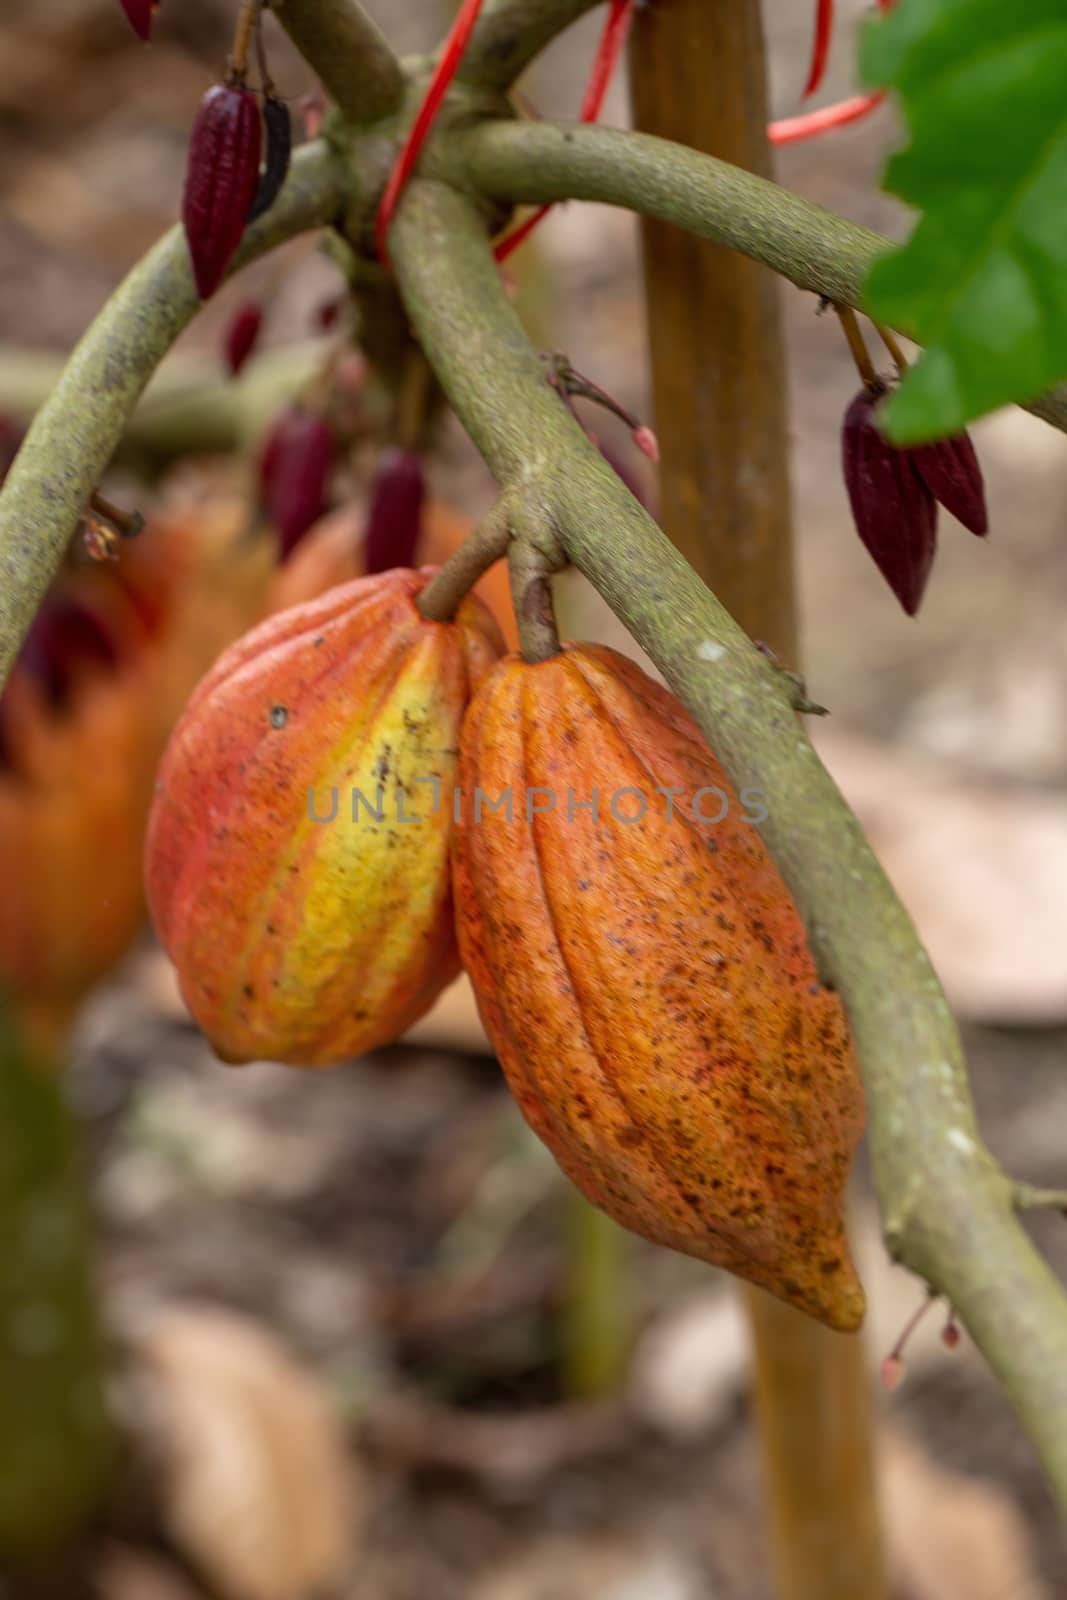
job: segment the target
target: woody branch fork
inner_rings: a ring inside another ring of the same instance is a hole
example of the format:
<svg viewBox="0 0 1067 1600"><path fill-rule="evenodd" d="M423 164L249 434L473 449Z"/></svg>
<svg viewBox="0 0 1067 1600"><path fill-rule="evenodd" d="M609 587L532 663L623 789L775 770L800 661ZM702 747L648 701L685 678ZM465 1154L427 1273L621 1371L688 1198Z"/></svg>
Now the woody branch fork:
<svg viewBox="0 0 1067 1600"><path fill-rule="evenodd" d="M890 1253L948 1298L1001 1379L1067 1509L1067 1296L1017 1221L1021 1190L999 1169L980 1138L957 1029L916 932L797 720L792 683L755 648L609 468L545 382L544 370L502 290L487 232L507 203L593 198L661 218L759 261L805 290L860 307L865 270L887 241L767 182L710 158L638 133L517 121L505 93L533 55L596 0L488 0L412 182L401 198L388 241L393 274L415 332L451 402L499 482L506 522L552 561L562 551L599 590L689 707L736 786L763 788L770 816L760 829L801 910L823 979L842 994L857 1042L868 1097L875 1176ZM6 673L88 498L149 377L198 306L183 238L176 228L134 269L86 333L49 401L41 408L0 497L0 671ZM299 232L332 224L368 254L381 190L422 97L427 63L401 63L355 0L276 0L272 8L336 102L324 136L302 150L278 202L247 234L235 268ZM1056 392L1032 409L1067 430L1067 396ZM489 555L500 551L500 516L488 528Z"/></svg>

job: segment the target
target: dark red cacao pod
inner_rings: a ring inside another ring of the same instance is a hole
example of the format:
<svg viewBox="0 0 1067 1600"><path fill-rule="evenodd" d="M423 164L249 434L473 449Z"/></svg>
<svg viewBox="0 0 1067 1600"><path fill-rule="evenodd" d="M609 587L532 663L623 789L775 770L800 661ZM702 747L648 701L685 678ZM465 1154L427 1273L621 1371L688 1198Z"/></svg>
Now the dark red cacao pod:
<svg viewBox="0 0 1067 1600"><path fill-rule="evenodd" d="M935 499L966 528L979 537L988 533L988 519L982 470L969 434L963 433L925 446L911 448L909 452L912 462Z"/></svg>
<svg viewBox="0 0 1067 1600"><path fill-rule="evenodd" d="M291 122L288 107L277 99L269 98L265 101L263 117L266 134L265 162L247 218L249 224L271 209L288 173L291 155Z"/></svg>
<svg viewBox="0 0 1067 1600"><path fill-rule="evenodd" d="M333 434L324 418L294 406L283 410L275 420L268 434L259 458L259 478L262 503L279 534L282 558L286 557L307 531L325 513L327 488L335 457Z"/></svg>
<svg viewBox="0 0 1067 1600"><path fill-rule="evenodd" d="M892 447L880 432L873 413L881 397L863 390L853 399L845 414L842 436L843 472L854 520L861 539L907 614L916 614L930 573L936 546L937 502L914 465L910 452Z"/></svg>
<svg viewBox="0 0 1067 1600"><path fill-rule="evenodd" d="M182 212L198 293L206 300L219 286L244 234L248 212L258 185L261 139L261 122L258 104L252 93L232 85L215 85L204 95L190 137Z"/></svg>
<svg viewBox="0 0 1067 1600"><path fill-rule="evenodd" d="M152 24L155 12L159 9L159 0L119 0L122 8L131 26L140 39L146 42L150 40Z"/></svg>
<svg viewBox="0 0 1067 1600"><path fill-rule="evenodd" d="M263 323L263 312L258 303L249 301L241 305L232 316L226 330L224 340L224 354L227 367L232 376L237 376L255 349Z"/></svg>
<svg viewBox="0 0 1067 1600"><path fill-rule="evenodd" d="M382 455L372 486L364 542L364 569L368 574L413 565L419 541L426 490L424 474L420 458L413 452L390 448Z"/></svg>

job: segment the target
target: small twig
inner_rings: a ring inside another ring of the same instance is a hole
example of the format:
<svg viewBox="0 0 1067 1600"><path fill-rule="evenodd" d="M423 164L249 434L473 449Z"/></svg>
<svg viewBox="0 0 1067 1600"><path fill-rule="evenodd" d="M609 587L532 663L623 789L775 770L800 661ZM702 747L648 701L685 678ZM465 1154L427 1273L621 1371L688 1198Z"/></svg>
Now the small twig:
<svg viewBox="0 0 1067 1600"><path fill-rule="evenodd" d="M1016 1210L1044 1208L1056 1209L1067 1215L1067 1190L1048 1189L1023 1182L1018 1182L1013 1185L1012 1199Z"/></svg>
<svg viewBox="0 0 1067 1600"><path fill-rule="evenodd" d="M263 94L269 99L275 96L275 85L269 68L263 34L263 6L262 0L256 11L254 33L254 43Z"/></svg>
<svg viewBox="0 0 1067 1600"><path fill-rule="evenodd" d="M634 432L641 426L640 420L617 400L593 381L575 369L565 354L557 352L546 352L541 356L548 368L548 381L564 398L575 397L589 399L615 415Z"/></svg>
<svg viewBox="0 0 1067 1600"><path fill-rule="evenodd" d="M429 620L444 621L451 619L465 596L492 565L506 555L511 535L511 506L507 497L502 496L421 592L416 603L421 614Z"/></svg>
<svg viewBox="0 0 1067 1600"><path fill-rule="evenodd" d="M145 524L143 516L138 512L128 513L105 497L99 490L94 490L89 499L89 507L113 526L123 539L127 539L135 537L142 532Z"/></svg>
<svg viewBox="0 0 1067 1600"><path fill-rule="evenodd" d="M550 659L560 652L560 642L555 616L550 575L554 565L543 551L525 538L519 537L512 540L508 554L512 598L518 629L521 653L526 662L532 664Z"/></svg>
<svg viewBox="0 0 1067 1600"><path fill-rule="evenodd" d="M890 329L875 321L873 325L891 357L899 373L903 374L908 368L908 361L899 343Z"/></svg>
<svg viewBox="0 0 1067 1600"><path fill-rule="evenodd" d="M836 304L834 309L843 331L855 364L861 378L868 389L873 390L880 387L880 382L866 346L855 312L849 307Z"/></svg>
<svg viewBox="0 0 1067 1600"><path fill-rule="evenodd" d="M238 84L243 84L247 76L249 50L253 35L256 32L262 0L243 0L236 23L232 48L229 59L229 80Z"/></svg>

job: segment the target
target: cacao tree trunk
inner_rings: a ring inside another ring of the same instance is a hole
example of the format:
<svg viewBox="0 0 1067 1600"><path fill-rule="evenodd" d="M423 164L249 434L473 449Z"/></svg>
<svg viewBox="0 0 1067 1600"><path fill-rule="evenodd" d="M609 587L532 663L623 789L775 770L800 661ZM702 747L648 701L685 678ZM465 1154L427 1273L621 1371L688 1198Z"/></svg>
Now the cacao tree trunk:
<svg viewBox="0 0 1067 1600"><path fill-rule="evenodd" d="M56 1072L30 1054L8 1011L0 1008L0 1573L46 1562L81 1531L106 1492L113 1445L104 1400L102 1354L89 1261L88 1232L78 1136Z"/></svg>
<svg viewBox="0 0 1067 1600"><path fill-rule="evenodd" d="M665 531L751 636L772 646L787 667L798 667L788 456L787 401L777 280L757 264L651 220L642 224L655 414L661 452L661 518ZM756 1289L745 1289L757 1365L755 1379L778 1594L784 1600L883 1600L887 1593L874 1482L870 1393L860 1337L835 1334ZM769 176L765 56L759 0L671 0L638 11L630 58L635 125Z"/></svg>

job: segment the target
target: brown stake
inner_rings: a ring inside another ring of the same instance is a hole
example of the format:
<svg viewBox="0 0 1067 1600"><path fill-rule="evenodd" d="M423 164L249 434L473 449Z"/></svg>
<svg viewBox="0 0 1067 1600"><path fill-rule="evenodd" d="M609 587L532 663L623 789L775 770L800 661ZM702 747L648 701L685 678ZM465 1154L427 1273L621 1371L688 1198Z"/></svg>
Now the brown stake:
<svg viewBox="0 0 1067 1600"><path fill-rule="evenodd" d="M662 523L669 536L750 635L768 642L788 666L798 667L785 379L777 284L772 275L752 262L661 224L645 221L643 235L656 420L662 456ZM887 1594L872 1465L870 1392L860 1337L836 1334L754 1288L744 1290L755 1343L755 1380L779 1600L884 1600ZM631 78L636 126L767 175L765 57L758 0L674 0L638 12L631 51Z"/></svg>

